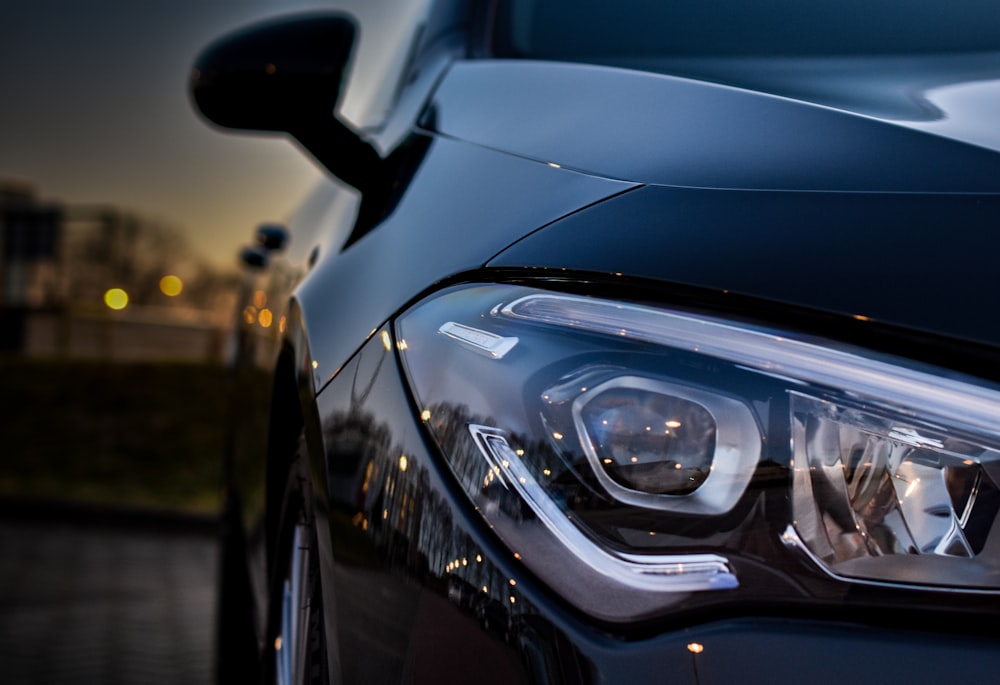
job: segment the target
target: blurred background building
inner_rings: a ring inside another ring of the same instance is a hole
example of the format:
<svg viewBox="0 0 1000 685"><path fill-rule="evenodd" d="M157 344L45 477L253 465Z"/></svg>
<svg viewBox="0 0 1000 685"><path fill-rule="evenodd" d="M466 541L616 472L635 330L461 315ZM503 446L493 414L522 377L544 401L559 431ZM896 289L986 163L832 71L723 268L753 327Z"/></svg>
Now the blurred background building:
<svg viewBox="0 0 1000 685"><path fill-rule="evenodd" d="M75 205L44 198L30 182L0 178L0 355L129 361L190 360L221 361L242 279L236 268L227 271L196 258L180 231L111 205Z"/></svg>

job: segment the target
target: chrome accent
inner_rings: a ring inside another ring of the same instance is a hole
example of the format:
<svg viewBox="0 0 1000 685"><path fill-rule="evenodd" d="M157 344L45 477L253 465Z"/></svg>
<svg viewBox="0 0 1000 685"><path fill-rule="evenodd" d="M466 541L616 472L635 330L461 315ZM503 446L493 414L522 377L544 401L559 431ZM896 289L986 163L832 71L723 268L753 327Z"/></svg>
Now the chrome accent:
<svg viewBox="0 0 1000 685"><path fill-rule="evenodd" d="M309 548L304 541L306 527L299 523L294 531L290 556L290 568L283 584L283 593L281 613L281 631L278 637L279 643L275 645L276 675L278 685L295 685L302 682L302 670L305 659L305 638L307 611L305 592Z"/></svg>
<svg viewBox="0 0 1000 685"><path fill-rule="evenodd" d="M787 548L795 550L810 561L816 568L832 579L842 582L882 588L907 589L925 592L930 589L951 594L1000 595L1000 590L988 590L980 588L966 588L941 585L931 586L920 584L880 581L844 575L835 573L824 564L821 559L808 548L795 529L794 524L789 524L779 538Z"/></svg>
<svg viewBox="0 0 1000 685"><path fill-rule="evenodd" d="M496 359L501 359L517 345L519 340L517 337L504 337L479 329L452 322L447 322L439 328L439 332L475 351L486 356Z"/></svg>
<svg viewBox="0 0 1000 685"><path fill-rule="evenodd" d="M715 554L656 555L617 554L599 547L571 522L564 511L551 499L507 441L505 432L497 428L469 423L468 428L480 450L491 466L500 465L504 477L563 546L590 568L612 579L636 589L664 592L687 592L738 588L739 583L726 558Z"/></svg>

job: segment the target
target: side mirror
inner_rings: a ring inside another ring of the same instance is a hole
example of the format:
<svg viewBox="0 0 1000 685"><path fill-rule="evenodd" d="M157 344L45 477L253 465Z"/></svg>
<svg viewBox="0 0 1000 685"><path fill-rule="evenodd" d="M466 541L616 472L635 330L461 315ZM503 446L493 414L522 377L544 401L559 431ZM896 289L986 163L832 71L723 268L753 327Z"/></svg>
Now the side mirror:
<svg viewBox="0 0 1000 685"><path fill-rule="evenodd" d="M192 71L189 88L195 107L205 119L223 128L289 133L335 176L364 193L385 183L382 158L374 148L335 116L335 108L339 98L356 34L355 21L346 15L337 13L318 13L283 17L255 24L221 38L207 47L197 59Z"/></svg>
<svg viewBox="0 0 1000 685"><path fill-rule="evenodd" d="M284 249L288 242L289 238L288 230L283 225L274 223L266 223L258 226L255 233L256 240L258 245L271 252L278 252Z"/></svg>
<svg viewBox="0 0 1000 685"><path fill-rule="evenodd" d="M197 58L191 74L190 91L196 108L208 121L225 128L261 131L284 131L294 134L301 127L332 118L355 37L355 21L342 14L305 14L275 19L251 25L221 38L208 46Z"/></svg>

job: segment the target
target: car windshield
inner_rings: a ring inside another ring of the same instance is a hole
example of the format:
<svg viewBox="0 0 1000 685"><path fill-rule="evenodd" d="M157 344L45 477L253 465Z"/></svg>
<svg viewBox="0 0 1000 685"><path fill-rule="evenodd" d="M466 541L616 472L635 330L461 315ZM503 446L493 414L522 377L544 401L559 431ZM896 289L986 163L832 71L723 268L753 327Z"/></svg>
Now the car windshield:
<svg viewBox="0 0 1000 685"><path fill-rule="evenodd" d="M772 57L793 56L910 55L991 51L1000 49L1000 17L995 0L776 0L614 0L509 0L501 5L495 26L495 52L504 57L577 60L616 63L633 59L700 57Z"/></svg>

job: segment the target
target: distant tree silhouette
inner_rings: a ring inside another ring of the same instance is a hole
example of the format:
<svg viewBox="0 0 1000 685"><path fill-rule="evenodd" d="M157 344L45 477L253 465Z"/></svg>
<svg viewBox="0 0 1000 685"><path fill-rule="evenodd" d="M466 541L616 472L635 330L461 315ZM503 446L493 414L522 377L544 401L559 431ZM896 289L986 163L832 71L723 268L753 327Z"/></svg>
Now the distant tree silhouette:
<svg viewBox="0 0 1000 685"><path fill-rule="evenodd" d="M168 223L109 206L76 206L70 208L67 242L63 260L66 300L70 306L101 302L104 292L111 287L121 288L128 292L130 304L144 306L185 307L206 310L231 306L241 278L235 267L229 269L217 267L196 255L184 233L177 227ZM178 275L184 284L181 296L169 297L160 291L160 279L166 275Z"/></svg>

